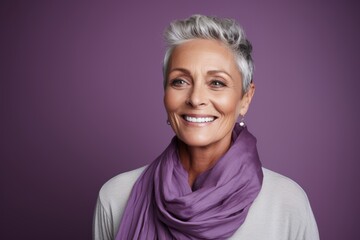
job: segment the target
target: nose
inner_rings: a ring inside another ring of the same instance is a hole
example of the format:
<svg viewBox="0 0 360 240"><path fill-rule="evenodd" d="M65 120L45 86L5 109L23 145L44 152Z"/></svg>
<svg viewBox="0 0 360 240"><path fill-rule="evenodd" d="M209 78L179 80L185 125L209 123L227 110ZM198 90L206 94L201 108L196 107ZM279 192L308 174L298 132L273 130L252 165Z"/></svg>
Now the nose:
<svg viewBox="0 0 360 240"><path fill-rule="evenodd" d="M208 103L208 98L206 90L206 87L200 84L194 84L189 94L189 96L186 102L187 104L193 106L191 107L195 107L206 106Z"/></svg>

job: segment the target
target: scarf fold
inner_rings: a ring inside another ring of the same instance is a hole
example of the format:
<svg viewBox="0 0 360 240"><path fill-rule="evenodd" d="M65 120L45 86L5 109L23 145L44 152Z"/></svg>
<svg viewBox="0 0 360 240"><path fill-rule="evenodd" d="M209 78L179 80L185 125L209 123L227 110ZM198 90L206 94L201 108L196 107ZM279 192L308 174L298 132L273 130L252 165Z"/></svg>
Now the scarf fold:
<svg viewBox="0 0 360 240"><path fill-rule="evenodd" d="M147 167L134 185L122 218L116 240L132 239L228 239L240 227L245 220L250 206L257 196L262 186L263 174L256 146L256 139L247 129L236 124L233 131L231 148L217 162L212 168L199 175L191 188L188 183L188 176L179 159L177 149L177 140L176 136L160 156Z"/></svg>

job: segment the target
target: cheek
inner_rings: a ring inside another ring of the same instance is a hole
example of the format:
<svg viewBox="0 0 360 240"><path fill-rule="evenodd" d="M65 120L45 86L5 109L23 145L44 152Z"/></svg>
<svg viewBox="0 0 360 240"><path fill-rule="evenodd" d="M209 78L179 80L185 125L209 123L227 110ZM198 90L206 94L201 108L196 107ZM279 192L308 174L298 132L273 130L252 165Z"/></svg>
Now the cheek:
<svg viewBox="0 0 360 240"><path fill-rule="evenodd" d="M164 96L164 105L167 112L170 113L175 111L179 109L179 107L181 107L183 100L183 99L182 95L178 92L176 92L172 89L168 90L166 90Z"/></svg>
<svg viewBox="0 0 360 240"><path fill-rule="evenodd" d="M242 97L238 94L232 94L230 93L222 96L218 96L214 102L215 107L221 112L225 115L230 115L228 114L234 115L238 115L240 103L240 97Z"/></svg>

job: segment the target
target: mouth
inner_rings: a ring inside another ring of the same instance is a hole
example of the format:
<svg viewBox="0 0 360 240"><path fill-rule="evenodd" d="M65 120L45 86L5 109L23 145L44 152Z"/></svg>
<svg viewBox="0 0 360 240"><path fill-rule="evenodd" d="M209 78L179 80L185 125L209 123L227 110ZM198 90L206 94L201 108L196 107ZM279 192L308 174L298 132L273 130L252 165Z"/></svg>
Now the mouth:
<svg viewBox="0 0 360 240"><path fill-rule="evenodd" d="M194 116L182 115L183 119L188 122L193 123L207 123L212 122L217 119L215 118L217 117L211 116L196 117Z"/></svg>

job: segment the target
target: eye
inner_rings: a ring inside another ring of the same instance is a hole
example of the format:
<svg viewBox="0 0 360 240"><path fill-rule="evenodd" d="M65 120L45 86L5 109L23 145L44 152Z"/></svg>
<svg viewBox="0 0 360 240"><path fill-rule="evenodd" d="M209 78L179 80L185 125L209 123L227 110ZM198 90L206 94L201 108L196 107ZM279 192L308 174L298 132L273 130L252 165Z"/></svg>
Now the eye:
<svg viewBox="0 0 360 240"><path fill-rule="evenodd" d="M226 85L223 81L219 80L212 80L210 83L211 86L217 88L225 87Z"/></svg>
<svg viewBox="0 0 360 240"><path fill-rule="evenodd" d="M173 79L172 81L171 79L170 85L176 87L181 87L186 85L187 83L185 80L181 79Z"/></svg>

